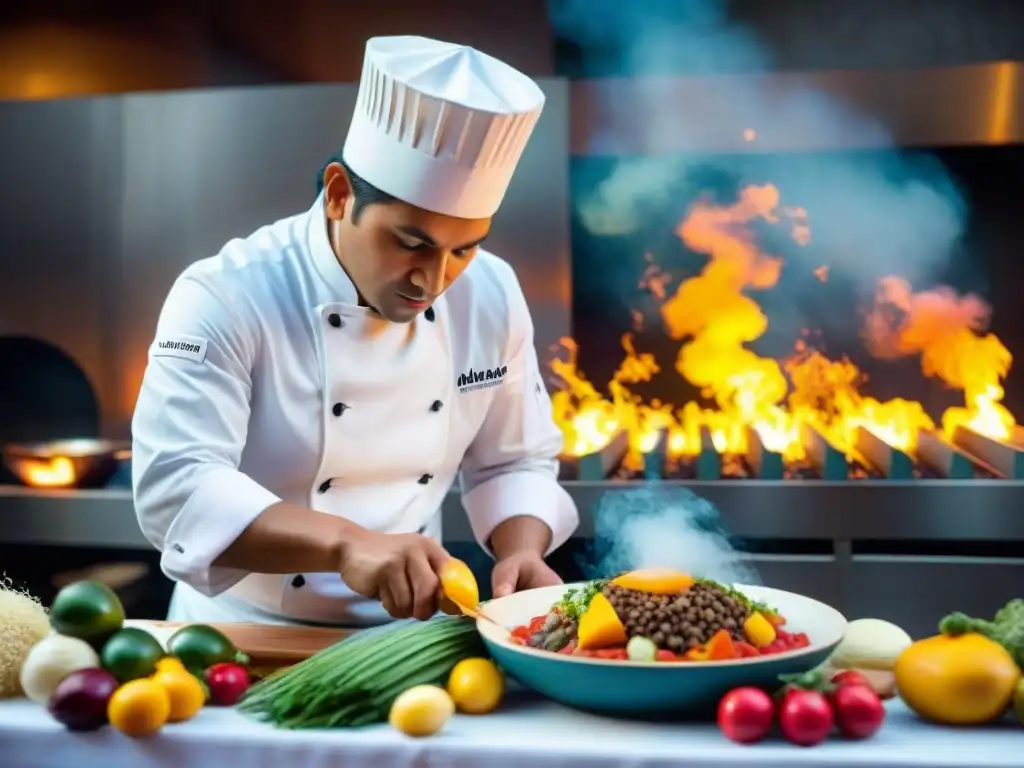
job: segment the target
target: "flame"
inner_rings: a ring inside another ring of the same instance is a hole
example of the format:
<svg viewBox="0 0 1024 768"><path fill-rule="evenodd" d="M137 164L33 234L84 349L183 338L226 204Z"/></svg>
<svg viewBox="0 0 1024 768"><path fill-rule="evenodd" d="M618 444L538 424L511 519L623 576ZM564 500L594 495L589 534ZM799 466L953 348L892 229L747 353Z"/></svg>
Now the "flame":
<svg viewBox="0 0 1024 768"><path fill-rule="evenodd" d="M47 458L19 458L17 465L17 473L25 484L33 487L60 488L73 486L77 478L74 464L71 459L62 456Z"/></svg>
<svg viewBox="0 0 1024 768"><path fill-rule="evenodd" d="M608 384L606 396L597 390L578 368L575 342L561 340L569 358L551 363L563 386L553 397L555 416L565 435L565 455L580 456L599 451L623 430L630 437L626 466L634 469L664 434L668 455L678 457L699 453L705 432L719 452L729 455L745 453L752 432L771 451L779 452L789 464L804 462L803 425L811 425L847 455L856 458L856 436L863 427L893 447L914 454L919 432L936 426L920 403L899 398L883 402L860 393L865 376L849 359L832 360L801 338L790 356L781 361L761 356L748 347L765 333L769 321L749 291L771 289L777 284L784 261L763 251L754 233L754 225L784 226L796 245L808 245L811 233L805 209L781 206L778 188L768 185L745 187L730 206L701 199L691 207L675 231L689 250L709 256L702 272L682 281L670 295L671 276L658 267L649 253L640 283L658 303L667 335L681 343L674 370L717 406L705 409L695 401L679 407L657 401L645 402L630 389L661 371L652 355L636 352L631 333L622 337L624 359ZM923 373L964 392L965 406L947 409L940 421L948 438L959 425L1004 441L1016 425L1013 417L1000 401L1013 356L993 334L986 332L990 309L976 296L959 297L946 287L916 294L898 277L881 279L875 301L867 315L863 333L869 352L882 359L919 354ZM813 272L823 283L829 278L827 265ZM642 327L642 314L634 311L634 328Z"/></svg>
<svg viewBox="0 0 1024 768"><path fill-rule="evenodd" d="M874 305L868 314L863 336L869 348L877 357L888 358L919 354L923 373L927 376L937 377L952 388L964 391L965 407L949 408L942 416L943 431L949 439L958 427L965 426L978 433L997 440L1008 440L1015 425L1015 418L1001 403L1004 393L1002 383L1012 366L1012 354L993 333L986 333L990 318L990 307L976 295L957 296L951 289L942 287L914 294L905 280L895 277L879 280Z"/></svg>

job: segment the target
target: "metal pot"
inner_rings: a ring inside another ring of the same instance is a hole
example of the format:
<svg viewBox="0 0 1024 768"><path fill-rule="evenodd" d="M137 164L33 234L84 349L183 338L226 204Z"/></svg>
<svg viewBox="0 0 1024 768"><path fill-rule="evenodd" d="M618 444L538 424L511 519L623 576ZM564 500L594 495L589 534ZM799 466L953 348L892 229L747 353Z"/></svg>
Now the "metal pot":
<svg viewBox="0 0 1024 768"><path fill-rule="evenodd" d="M130 458L130 447L128 443L100 439L83 438L77 439L8 445L3 450L3 463L24 485L37 488L97 488L105 486L116 473L121 462Z"/></svg>

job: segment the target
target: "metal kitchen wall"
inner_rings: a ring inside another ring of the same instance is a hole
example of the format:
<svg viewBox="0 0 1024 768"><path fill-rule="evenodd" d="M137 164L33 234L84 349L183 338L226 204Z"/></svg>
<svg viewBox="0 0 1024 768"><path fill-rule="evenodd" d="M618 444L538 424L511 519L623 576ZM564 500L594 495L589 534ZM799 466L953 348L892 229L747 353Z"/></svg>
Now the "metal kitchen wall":
<svg viewBox="0 0 1024 768"><path fill-rule="evenodd" d="M306 209L314 197L316 172L344 138L356 93L356 85L313 85L135 95L49 102L9 102L0 104L0 186L0 336L31 336L60 347L84 369L99 397L104 435L126 437L152 334L165 293L186 264L215 253L229 238L246 235L258 226ZM567 155L568 151L568 95L565 81L550 79L540 81L549 101L495 224L489 247L515 264L534 314L538 347L542 352L568 332L570 309ZM0 361L4 377L19 375L20 361ZM7 439L29 439L30 435L9 435Z"/></svg>

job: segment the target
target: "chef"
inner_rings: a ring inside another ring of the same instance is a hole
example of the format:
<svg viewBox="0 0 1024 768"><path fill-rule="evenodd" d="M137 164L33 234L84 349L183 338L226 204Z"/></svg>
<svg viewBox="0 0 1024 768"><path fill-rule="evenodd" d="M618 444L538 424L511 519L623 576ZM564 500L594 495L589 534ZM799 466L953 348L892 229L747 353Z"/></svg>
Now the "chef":
<svg viewBox="0 0 1024 768"><path fill-rule="evenodd" d="M141 531L162 552L162 569L176 583L168 619L189 622L239 621L360 625L435 614L439 598L438 568L449 557L441 545L441 503L457 478L474 536L494 558L494 594L560 583L543 558L566 541L578 524L577 510L555 478L562 440L540 372L530 312L512 266L482 248L517 163L543 108L544 96L532 79L472 48L415 37L386 37L369 40L355 109L340 161L326 165L318 198L309 210L231 241L216 255L190 265L173 284L160 315L133 421L133 489Z"/></svg>

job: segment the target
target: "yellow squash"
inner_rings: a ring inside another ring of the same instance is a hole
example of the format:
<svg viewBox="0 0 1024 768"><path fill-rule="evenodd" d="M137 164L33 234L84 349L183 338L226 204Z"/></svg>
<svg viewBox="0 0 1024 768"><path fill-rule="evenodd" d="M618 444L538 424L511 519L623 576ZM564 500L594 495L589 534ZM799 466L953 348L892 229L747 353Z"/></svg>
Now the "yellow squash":
<svg viewBox="0 0 1024 768"><path fill-rule="evenodd" d="M969 633L957 636L939 635L915 642L898 656L893 670L898 693L910 709L925 719L947 725L978 725L990 722L1002 716L1010 705L1021 673L1009 652L999 644L980 634Z"/></svg>
<svg viewBox="0 0 1024 768"><path fill-rule="evenodd" d="M578 648L582 650L592 650L625 645L628 639L625 627L611 603L603 594L598 593L593 598L580 618L578 625Z"/></svg>
<svg viewBox="0 0 1024 768"><path fill-rule="evenodd" d="M769 620L760 612L753 612L743 623L743 632L748 641L757 648L762 648L772 643L776 639L777 635L775 628Z"/></svg>
<svg viewBox="0 0 1024 768"><path fill-rule="evenodd" d="M658 569L646 569L629 572L621 575L613 580L612 584L621 588L661 595L672 595L684 593L694 584L694 579L689 575L675 571Z"/></svg>
<svg viewBox="0 0 1024 768"><path fill-rule="evenodd" d="M475 577L469 567L461 560L454 558L449 558L441 567L439 577L444 596L464 613L474 613L479 605L479 589ZM451 608L442 602L442 608L447 613L454 613Z"/></svg>

